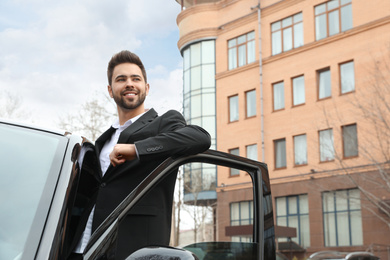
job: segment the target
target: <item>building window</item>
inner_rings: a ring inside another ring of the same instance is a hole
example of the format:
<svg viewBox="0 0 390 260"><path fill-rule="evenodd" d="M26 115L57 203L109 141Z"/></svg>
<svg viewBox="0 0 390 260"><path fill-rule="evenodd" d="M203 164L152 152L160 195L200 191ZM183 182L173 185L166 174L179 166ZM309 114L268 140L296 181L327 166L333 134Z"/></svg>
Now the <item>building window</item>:
<svg viewBox="0 0 390 260"><path fill-rule="evenodd" d="M329 129L325 130L319 131L320 154L320 161L323 162L334 160L335 156L334 148L333 143L333 133L332 129Z"/></svg>
<svg viewBox="0 0 390 260"><path fill-rule="evenodd" d="M252 243L253 242L253 238L252 237L236 236L232 236L231 238L231 242L249 243Z"/></svg>
<svg viewBox="0 0 390 260"><path fill-rule="evenodd" d="M252 144L254 145L250 145L246 146L246 157L252 160L256 160L257 162L258 158L258 155L257 144Z"/></svg>
<svg viewBox="0 0 390 260"><path fill-rule="evenodd" d="M239 95L237 95L229 97L229 122L231 122L238 121L239 117L238 97L238 96Z"/></svg>
<svg viewBox="0 0 390 260"><path fill-rule="evenodd" d="M298 195L294 196L282 197L275 198L276 208L276 222L278 226L284 226L296 228L297 236L294 238L292 238L293 241L306 248L310 246L310 234L309 217L308 202L308 198L307 193L303 195Z"/></svg>
<svg viewBox="0 0 390 260"><path fill-rule="evenodd" d="M230 204L230 212L231 226L236 226L249 225L253 224L253 201L242 201L240 202L234 202Z"/></svg>
<svg viewBox="0 0 390 260"><path fill-rule="evenodd" d="M240 175L240 171L239 170L234 168L230 168L230 176L238 176ZM231 154L239 156L240 155L239 150L239 148L233 148L235 149L230 149L229 152Z"/></svg>
<svg viewBox="0 0 390 260"><path fill-rule="evenodd" d="M307 163L307 139L306 134L302 134L304 135L298 135L293 137L294 141L294 163L296 166L301 165L306 165Z"/></svg>
<svg viewBox="0 0 390 260"><path fill-rule="evenodd" d="M272 56L298 47L303 46L303 31L302 12L273 23L271 24L272 38Z"/></svg>
<svg viewBox="0 0 390 260"><path fill-rule="evenodd" d="M279 110L284 109L285 105L284 88L284 82L281 82L273 84L273 110L275 111Z"/></svg>
<svg viewBox="0 0 390 260"><path fill-rule="evenodd" d="M324 233L325 247L334 246L354 246L363 244L362 231L362 223L360 199L360 191L357 189L352 189L346 190L324 192L322 195L323 209Z"/></svg>
<svg viewBox="0 0 390 260"><path fill-rule="evenodd" d="M229 62L228 66L229 70L231 70L244 65L251 63L255 61L255 32L253 31L246 34L230 40L228 42L228 50Z"/></svg>
<svg viewBox="0 0 390 260"><path fill-rule="evenodd" d="M256 116L256 108L257 110L256 103L256 90L253 90L246 92L246 116L247 118L251 117Z"/></svg>
<svg viewBox="0 0 390 260"><path fill-rule="evenodd" d="M286 142L284 138L283 139L275 140L274 142L275 160L275 168L277 169L286 167Z"/></svg>
<svg viewBox="0 0 390 260"><path fill-rule="evenodd" d="M342 94L354 91L355 89L355 79L354 66L354 62L352 61L353 62L349 62L341 64L340 65L340 76L341 94Z"/></svg>
<svg viewBox="0 0 390 260"><path fill-rule="evenodd" d="M346 158L358 156L358 147L357 132L357 128L356 124L352 124L350 125L342 126L343 147L343 157Z"/></svg>
<svg viewBox="0 0 390 260"><path fill-rule="evenodd" d="M321 99L327 98L331 96L331 78L330 69L328 68L324 69L317 72L318 78L318 97L319 101Z"/></svg>
<svg viewBox="0 0 390 260"><path fill-rule="evenodd" d="M350 29L353 27L352 20L352 0L332 0L325 3L319 5L315 7L315 15L316 37L316 41L339 33Z"/></svg>
<svg viewBox="0 0 390 260"><path fill-rule="evenodd" d="M295 106L300 105L305 103L305 91L304 76L300 76L292 79L293 95L293 106Z"/></svg>

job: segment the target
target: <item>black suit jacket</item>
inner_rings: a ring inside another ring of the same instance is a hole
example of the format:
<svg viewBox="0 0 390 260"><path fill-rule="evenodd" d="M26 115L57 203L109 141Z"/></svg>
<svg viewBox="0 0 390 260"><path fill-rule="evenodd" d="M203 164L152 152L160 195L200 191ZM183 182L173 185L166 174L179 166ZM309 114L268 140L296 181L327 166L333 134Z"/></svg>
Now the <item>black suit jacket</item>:
<svg viewBox="0 0 390 260"><path fill-rule="evenodd" d="M179 112L171 110L159 117L154 109L150 109L136 121L121 133L118 143L135 144L138 152L139 160L127 161L123 164L113 167L111 164L102 178L97 196L93 221L93 232L104 220L135 187L155 168L166 159L172 156L195 154L207 150L210 145L210 136L205 130L197 126L187 125L183 117ZM135 250L148 245L168 245L170 236L173 195L177 172L176 171L163 181L136 206L119 226L116 259L124 259ZM115 130L111 128L104 133L96 141L96 147L99 154L104 144L111 136Z"/></svg>

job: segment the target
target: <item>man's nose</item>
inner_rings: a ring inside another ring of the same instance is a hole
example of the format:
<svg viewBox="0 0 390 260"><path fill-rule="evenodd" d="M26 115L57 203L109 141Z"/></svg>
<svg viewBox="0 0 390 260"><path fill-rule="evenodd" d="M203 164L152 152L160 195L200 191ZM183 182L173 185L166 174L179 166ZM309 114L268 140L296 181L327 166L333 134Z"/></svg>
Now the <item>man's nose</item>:
<svg viewBox="0 0 390 260"><path fill-rule="evenodd" d="M133 87L133 82L131 78L127 78L126 82L126 86L129 87Z"/></svg>

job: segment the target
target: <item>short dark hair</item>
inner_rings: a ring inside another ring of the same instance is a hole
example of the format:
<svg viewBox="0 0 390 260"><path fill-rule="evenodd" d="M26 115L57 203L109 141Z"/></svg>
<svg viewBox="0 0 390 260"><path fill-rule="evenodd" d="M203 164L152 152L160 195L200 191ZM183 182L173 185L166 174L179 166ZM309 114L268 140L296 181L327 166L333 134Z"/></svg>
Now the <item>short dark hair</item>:
<svg viewBox="0 0 390 260"><path fill-rule="evenodd" d="M147 82L147 77L145 68L140 58L135 54L127 50L124 50L120 52L112 56L112 57L108 64L107 72L108 82L111 86L112 82L113 71L116 66L125 63L131 63L136 65L141 69L145 82Z"/></svg>

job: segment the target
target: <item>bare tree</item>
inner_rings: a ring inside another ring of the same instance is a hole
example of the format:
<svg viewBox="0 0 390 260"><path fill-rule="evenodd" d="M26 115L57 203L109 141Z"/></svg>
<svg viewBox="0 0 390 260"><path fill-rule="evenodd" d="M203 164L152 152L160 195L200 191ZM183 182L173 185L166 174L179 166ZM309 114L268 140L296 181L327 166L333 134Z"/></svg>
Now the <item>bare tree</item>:
<svg viewBox="0 0 390 260"><path fill-rule="evenodd" d="M351 145L358 147L359 159L359 165L350 165L348 161L344 159L343 151L334 146L330 148L335 160L340 168L333 171L333 175L339 176L344 175L353 185L359 189L361 194L362 206L387 225L390 231L390 72L390 47L387 56L373 62L373 66L366 69L370 69L370 77L365 78L360 82L364 84L349 100L355 113L356 118L359 122L359 142ZM329 112L329 109L323 108L325 121L329 128L337 122L344 122L343 114L336 105L333 112ZM350 140L357 139L344 132L341 129L339 134L343 140Z"/></svg>
<svg viewBox="0 0 390 260"><path fill-rule="evenodd" d="M92 141L95 141L100 134L105 130L110 123L115 114L107 109L106 102L96 99L92 99L94 100L88 101L81 106L77 114L66 114L65 117L60 118L59 126L64 129L79 132L84 135Z"/></svg>
<svg viewBox="0 0 390 260"><path fill-rule="evenodd" d="M199 201L199 193L203 190L202 173L202 167L197 169L191 169L191 171L186 173L191 174L190 183L188 176L185 177L184 186L184 190L188 193L192 194L193 198L188 204L183 206L183 210L187 212L191 217L193 222L194 238L194 242L198 242L198 237L201 241L206 240L205 235L207 219L212 215L212 205L209 204L207 200L203 201Z"/></svg>
<svg viewBox="0 0 390 260"><path fill-rule="evenodd" d="M22 114L22 101L20 97L11 93L12 92L5 91L4 93L0 94L0 117L12 119L19 118L19 119L23 119L28 117L28 113L26 113L24 109Z"/></svg>

